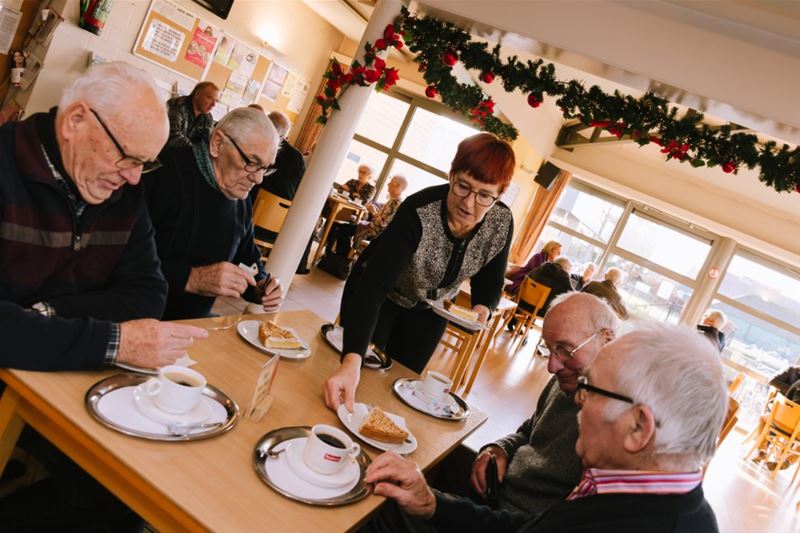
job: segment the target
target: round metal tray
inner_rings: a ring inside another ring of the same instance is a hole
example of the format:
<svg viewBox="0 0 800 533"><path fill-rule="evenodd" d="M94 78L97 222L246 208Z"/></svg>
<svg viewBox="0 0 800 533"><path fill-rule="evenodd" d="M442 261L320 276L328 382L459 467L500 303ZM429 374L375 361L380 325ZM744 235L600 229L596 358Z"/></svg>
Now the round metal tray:
<svg viewBox="0 0 800 533"><path fill-rule="evenodd" d="M151 378L147 375L128 373L114 375L99 381L88 390L85 396L85 406L90 415L100 423L123 434L149 440L173 442L200 440L218 436L232 429L238 421L239 415L239 408L236 402L219 389L211 385L206 385L203 394L221 404L227 412L227 419L219 425L202 432L196 432L185 435L177 435L161 434L138 431L120 425L101 414L96 406L102 397L112 391L123 387L137 386Z"/></svg>
<svg viewBox="0 0 800 533"><path fill-rule="evenodd" d="M364 367L374 370L387 371L392 368L393 362L389 356L373 345L371 344L365 358ZM337 353L341 354L342 346L331 338L332 334L336 329L341 330L341 327L329 323L321 326L320 331L321 335L328 345L332 347Z"/></svg>
<svg viewBox="0 0 800 533"><path fill-rule="evenodd" d="M118 362L113 365L125 371L141 374L152 376L155 376L159 374L159 368L151 368L138 366L125 363L118 363Z"/></svg>
<svg viewBox="0 0 800 533"><path fill-rule="evenodd" d="M469 417L471 411L467 403L460 397L451 391L449 395L453 398L460 409L458 412L452 412L449 414L437 414L421 408L408 402L404 396L399 392L401 388L406 387L411 383L418 380L410 378L399 378L393 383L392 390L395 395L405 404L415 410L439 419L453 421L459 421L464 420Z"/></svg>
<svg viewBox="0 0 800 533"><path fill-rule="evenodd" d="M284 490L277 486L270 478L265 467L265 462L268 458L267 453L270 449L287 440L309 436L312 429L308 426L292 426L273 430L264 435L255 446L252 457L255 470L264 483L277 492L288 498L312 505L329 507L350 504L364 499L370 493L364 480L367 468L372 461L363 448L358 456L358 463L360 468L359 479L355 487L346 493L334 498L317 500L304 498Z"/></svg>

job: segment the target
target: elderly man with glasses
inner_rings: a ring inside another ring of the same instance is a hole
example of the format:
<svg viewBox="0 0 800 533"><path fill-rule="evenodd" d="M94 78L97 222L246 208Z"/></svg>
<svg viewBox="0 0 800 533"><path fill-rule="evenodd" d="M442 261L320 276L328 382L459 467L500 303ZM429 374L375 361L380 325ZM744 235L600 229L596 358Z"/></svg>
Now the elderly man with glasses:
<svg viewBox="0 0 800 533"><path fill-rule="evenodd" d="M585 467L580 481L567 496L543 511L527 509L522 512L496 511L466 499L431 491L416 464L393 454L380 455L368 468L365 482L374 484L374 493L394 499L403 511L412 516L430 520L427 524L439 531L475 532L494 531L541 532L633 532L646 531L679 533L718 531L715 515L705 498L702 487L702 466L712 457L727 408L727 392L718 355L712 346L688 327L653 324L641 324L638 329L605 345L585 373L576 379L575 401L579 409L578 419L579 433L574 449Z"/></svg>
<svg viewBox="0 0 800 533"><path fill-rule="evenodd" d="M16 123L6 124L0 131L0 307L1 367L41 370L78 370L120 363L151 367L167 365L183 354L194 338L207 336L205 330L189 326L156 322L163 312L167 286L160 271L153 238L153 231L138 184L143 171L153 166L155 158L166 141L169 127L166 110L151 76L123 62L94 66L65 89L58 107Z"/></svg>
<svg viewBox="0 0 800 533"><path fill-rule="evenodd" d="M207 135L188 147L169 147L160 154L161 168L148 174L144 181L147 205L153 222L158 253L169 288L164 318L169 319L209 317L216 297L243 297L248 301L261 304L266 312L276 310L283 299L279 281L266 273L260 260L260 254L253 241L252 207L248 199L249 190L260 183L275 159L279 138L273 125L264 113L252 108L238 108L224 116Z"/></svg>

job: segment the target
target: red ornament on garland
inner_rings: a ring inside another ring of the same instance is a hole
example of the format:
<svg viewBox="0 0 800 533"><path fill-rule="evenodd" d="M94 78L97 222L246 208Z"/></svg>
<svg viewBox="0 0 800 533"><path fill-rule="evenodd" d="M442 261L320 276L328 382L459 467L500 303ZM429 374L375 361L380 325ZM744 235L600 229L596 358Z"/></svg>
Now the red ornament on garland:
<svg viewBox="0 0 800 533"><path fill-rule="evenodd" d="M534 108L538 108L541 104L543 102L537 98L535 94L531 93L532 94L529 94L527 98L527 102L530 106Z"/></svg>
<svg viewBox="0 0 800 533"><path fill-rule="evenodd" d="M438 95L438 89L431 85L425 88L425 95L429 98L433 99L434 98Z"/></svg>
<svg viewBox="0 0 800 533"><path fill-rule="evenodd" d="M458 59L457 55L453 52L445 52L441 57L442 62L449 67L453 67L457 63Z"/></svg>
<svg viewBox="0 0 800 533"><path fill-rule="evenodd" d="M490 71L487 71L482 74L480 78L483 82L488 84L492 83L495 78L495 74Z"/></svg>
<svg viewBox="0 0 800 533"><path fill-rule="evenodd" d="M735 171L736 169L736 165L731 161L727 161L729 162L725 162L722 166L722 170L726 173L731 173Z"/></svg>
<svg viewBox="0 0 800 533"><path fill-rule="evenodd" d="M378 57L377 56L374 60L373 65L375 69L380 71L385 69L386 65L385 61L382 59Z"/></svg>
<svg viewBox="0 0 800 533"><path fill-rule="evenodd" d="M374 48L377 50L381 51L386 50L387 46L387 42L383 39L378 39L375 41Z"/></svg>

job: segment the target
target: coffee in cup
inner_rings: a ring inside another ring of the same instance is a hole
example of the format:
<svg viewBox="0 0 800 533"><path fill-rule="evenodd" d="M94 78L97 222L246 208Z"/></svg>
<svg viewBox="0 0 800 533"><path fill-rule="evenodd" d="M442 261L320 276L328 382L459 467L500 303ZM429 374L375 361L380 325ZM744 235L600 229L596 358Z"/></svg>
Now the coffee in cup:
<svg viewBox="0 0 800 533"><path fill-rule="evenodd" d="M169 365L160 369L158 377L150 379L145 386L145 391L153 400L157 407L166 412L174 414L183 414L194 408L201 399L203 390L207 383L205 378L199 373L189 368L177 365Z"/></svg>
<svg viewBox="0 0 800 533"><path fill-rule="evenodd" d="M434 400L440 400L446 397L450 391L452 386L452 379L441 373L434 371L428 371L422 383L422 392Z"/></svg>
<svg viewBox="0 0 800 533"><path fill-rule="evenodd" d="M303 452L303 458L308 467L317 472L324 475L329 475L340 471L347 465L350 459L354 459L360 454L360 446L356 443L344 432L332 426L319 424L312 427Z"/></svg>

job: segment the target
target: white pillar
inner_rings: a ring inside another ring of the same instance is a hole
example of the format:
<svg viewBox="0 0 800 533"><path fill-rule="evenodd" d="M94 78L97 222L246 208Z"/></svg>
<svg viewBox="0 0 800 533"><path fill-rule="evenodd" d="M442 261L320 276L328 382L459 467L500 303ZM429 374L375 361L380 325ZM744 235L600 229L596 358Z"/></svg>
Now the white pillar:
<svg viewBox="0 0 800 533"><path fill-rule="evenodd" d="M736 241L728 237L722 237L714 245L704 266L704 270L694 291L684 308L680 322L692 326L698 323L703 314L710 305L722 281L722 272L725 272L736 251L737 245ZM715 278L710 277L709 272L714 267L721 274Z"/></svg>
<svg viewBox="0 0 800 533"><path fill-rule="evenodd" d="M284 290L288 290L303 252L331 189L336 173L343 162L361 116L375 87L350 86L339 99L341 110L333 111L323 130L285 221L267 261L266 269L281 280ZM364 45L367 40L373 42L382 36L385 28L400 12L402 4L400 0L379 0L375 7L359 46L357 59L363 64ZM385 58L385 51L380 56Z"/></svg>

